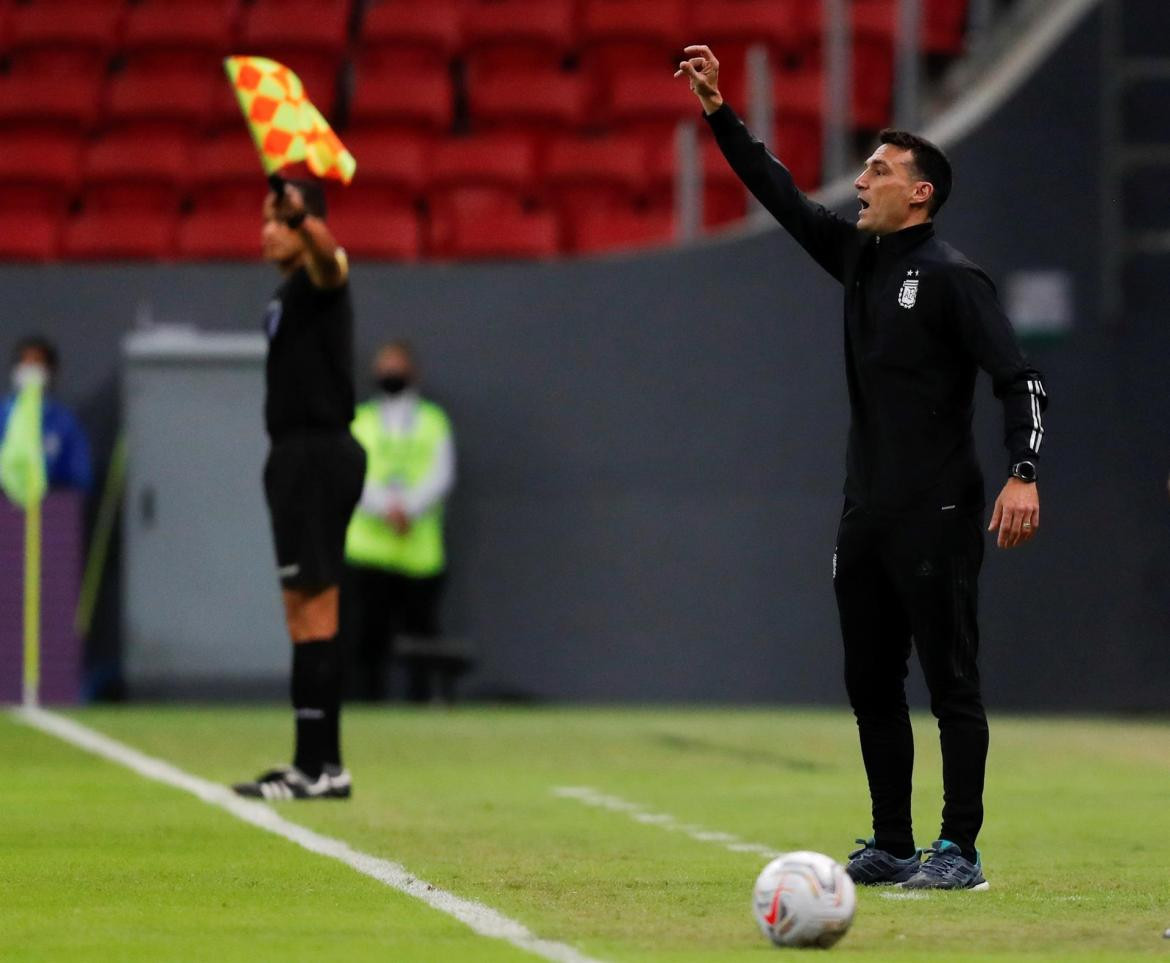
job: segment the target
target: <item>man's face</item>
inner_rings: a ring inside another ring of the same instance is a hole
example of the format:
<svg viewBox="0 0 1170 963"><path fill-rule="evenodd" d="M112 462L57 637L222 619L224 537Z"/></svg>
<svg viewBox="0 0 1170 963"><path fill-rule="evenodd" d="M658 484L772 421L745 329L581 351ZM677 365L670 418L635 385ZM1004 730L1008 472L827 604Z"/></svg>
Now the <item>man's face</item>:
<svg viewBox="0 0 1170 963"><path fill-rule="evenodd" d="M12 369L11 376L14 390L19 390L29 376L37 377L47 389L52 375L48 356L41 348L34 346L28 346L21 350Z"/></svg>
<svg viewBox="0 0 1170 963"><path fill-rule="evenodd" d="M407 385L414 383L416 374L412 360L407 353L397 348L391 347L382 349L376 356L373 367L373 372L376 383L381 384L388 379L399 379L403 383Z"/></svg>
<svg viewBox="0 0 1170 963"><path fill-rule="evenodd" d="M919 178L911 150L882 143L867 160L864 169L854 182L860 204L857 223L860 229L878 235L892 233L919 221L917 214L927 210L926 205L934 190L930 184Z"/></svg>
<svg viewBox="0 0 1170 963"><path fill-rule="evenodd" d="M263 223L261 236L263 256L265 260L284 266L290 265L304 253L304 244L298 232L291 229L276 216L276 199L270 192L265 199L262 211Z"/></svg>

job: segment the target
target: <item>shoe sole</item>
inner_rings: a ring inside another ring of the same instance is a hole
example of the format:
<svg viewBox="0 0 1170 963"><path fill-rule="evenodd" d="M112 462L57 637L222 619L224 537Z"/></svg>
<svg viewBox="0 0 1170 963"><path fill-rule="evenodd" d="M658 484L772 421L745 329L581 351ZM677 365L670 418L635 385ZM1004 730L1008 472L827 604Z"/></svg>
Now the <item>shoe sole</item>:
<svg viewBox="0 0 1170 963"><path fill-rule="evenodd" d="M973 886L960 888L944 887L907 887L904 882L895 884L898 889L908 892L920 892L924 893L937 892L985 892L990 890L990 883L985 880Z"/></svg>

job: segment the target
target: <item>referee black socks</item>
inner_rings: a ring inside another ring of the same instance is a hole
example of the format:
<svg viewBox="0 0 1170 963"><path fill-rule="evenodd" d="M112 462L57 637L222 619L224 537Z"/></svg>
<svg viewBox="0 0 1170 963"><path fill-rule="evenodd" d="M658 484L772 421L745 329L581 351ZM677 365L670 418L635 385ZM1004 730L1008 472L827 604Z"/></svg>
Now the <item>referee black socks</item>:
<svg viewBox="0 0 1170 963"><path fill-rule="evenodd" d="M341 681L340 647L336 637L327 639L293 643L293 664L291 694L296 726L295 750L293 764L311 780L318 779L325 764L340 765L339 724Z"/></svg>

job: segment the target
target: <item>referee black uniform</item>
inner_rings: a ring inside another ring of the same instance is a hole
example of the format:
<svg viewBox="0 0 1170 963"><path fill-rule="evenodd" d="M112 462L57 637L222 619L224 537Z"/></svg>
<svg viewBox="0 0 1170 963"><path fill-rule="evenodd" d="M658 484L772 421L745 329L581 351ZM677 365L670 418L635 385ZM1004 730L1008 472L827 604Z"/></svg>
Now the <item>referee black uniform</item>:
<svg viewBox="0 0 1170 963"><path fill-rule="evenodd" d="M362 491L366 454L348 430L354 414L353 313L348 277L337 287L325 288L315 285L306 266L301 265L286 277L267 307L264 324L268 342L264 415L271 446L264 470L264 486L274 538L277 570L282 586L311 594L338 586L343 572L346 528ZM312 781L324 770L337 772L341 767L339 729L341 690L341 655L337 638L294 642L291 695L296 719L296 745L293 765Z"/></svg>
<svg viewBox="0 0 1170 963"><path fill-rule="evenodd" d="M983 814L982 799L988 736L978 669L977 582L984 551L981 517L986 502L972 431L973 393L979 367L988 372L1004 409L1004 434L1010 468L1028 462L1033 479L1042 437L1041 413L1047 404L1042 376L1025 361L990 280L981 269L937 237L930 221L882 236L870 234L801 194L789 173L724 105L706 117L726 158L739 177L779 223L844 289L845 358L851 412L844 505L833 563L833 576L844 645L846 686L857 721L872 801L876 847L902 857L914 853L911 813L912 736L904 687L912 644L917 649L940 732L945 786L941 839L951 841L974 863Z"/></svg>

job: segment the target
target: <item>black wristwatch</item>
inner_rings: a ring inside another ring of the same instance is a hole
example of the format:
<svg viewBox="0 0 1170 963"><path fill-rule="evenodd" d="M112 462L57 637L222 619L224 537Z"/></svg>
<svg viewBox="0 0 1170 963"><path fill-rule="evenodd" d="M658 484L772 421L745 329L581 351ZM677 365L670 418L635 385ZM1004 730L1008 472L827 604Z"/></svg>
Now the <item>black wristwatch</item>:
<svg viewBox="0 0 1170 963"><path fill-rule="evenodd" d="M306 218L307 212L302 209L294 213L285 219L285 223L291 230L299 230Z"/></svg>
<svg viewBox="0 0 1170 963"><path fill-rule="evenodd" d="M1012 465L1010 470L1011 476L1028 483L1034 483L1037 479L1037 471L1036 466L1032 461L1023 460Z"/></svg>

